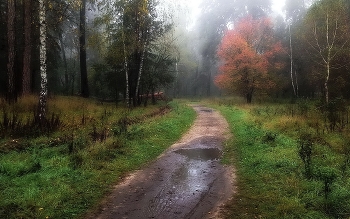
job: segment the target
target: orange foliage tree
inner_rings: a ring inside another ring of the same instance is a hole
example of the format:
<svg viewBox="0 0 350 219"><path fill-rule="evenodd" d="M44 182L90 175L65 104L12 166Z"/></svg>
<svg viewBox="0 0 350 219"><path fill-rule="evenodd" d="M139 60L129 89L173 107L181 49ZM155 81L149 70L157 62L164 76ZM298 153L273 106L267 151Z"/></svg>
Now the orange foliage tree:
<svg viewBox="0 0 350 219"><path fill-rule="evenodd" d="M282 67L282 63L278 61L280 56L283 51L281 43L277 43L274 39L272 25L268 18L253 19L253 17L249 16L244 18L237 24L233 30L228 30L224 36L218 50L218 56L221 63L220 69L220 74L215 78L215 82L218 87L223 90L230 93L237 92L241 93L246 99L247 103L251 103L253 94L258 91L265 91L272 88L275 84L269 74L271 72Z"/></svg>

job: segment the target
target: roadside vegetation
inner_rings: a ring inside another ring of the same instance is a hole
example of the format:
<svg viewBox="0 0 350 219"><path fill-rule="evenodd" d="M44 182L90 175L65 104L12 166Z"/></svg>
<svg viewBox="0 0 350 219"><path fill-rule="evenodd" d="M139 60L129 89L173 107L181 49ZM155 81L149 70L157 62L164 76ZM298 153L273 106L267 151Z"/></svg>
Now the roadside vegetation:
<svg viewBox="0 0 350 219"><path fill-rule="evenodd" d="M327 109L322 108L322 104L314 101L302 99L288 103L278 103L244 104L242 100L234 99L216 99L209 104L218 109L227 119L234 137L226 143L224 162L235 166L237 170L237 181L238 191L228 208L229 212L226 218L350 218L350 206L349 202L350 196L350 140L349 107L345 102L339 99L329 105Z"/></svg>
<svg viewBox="0 0 350 219"><path fill-rule="evenodd" d="M190 126L195 117L195 111L175 101L169 103L163 102L152 106L136 108L130 111L122 107L117 107L113 104L75 97L54 97L50 99L50 105L48 115L52 115L44 129L35 125L35 114L36 97L29 97L18 101L15 105L8 106L5 102L1 102L0 121L0 188L1 192L0 207L0 218L79 218L89 209L94 208L105 194L127 173L140 167L155 158L180 137Z"/></svg>

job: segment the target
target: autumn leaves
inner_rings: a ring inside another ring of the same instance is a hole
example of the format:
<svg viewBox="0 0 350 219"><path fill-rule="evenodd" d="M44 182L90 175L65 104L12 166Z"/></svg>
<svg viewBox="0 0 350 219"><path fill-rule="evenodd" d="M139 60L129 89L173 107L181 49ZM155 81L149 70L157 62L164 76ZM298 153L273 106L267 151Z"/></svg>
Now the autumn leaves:
<svg viewBox="0 0 350 219"><path fill-rule="evenodd" d="M228 30L224 36L218 50L218 56L221 62L220 73L215 80L216 85L227 92L240 92L249 104L252 100L253 94L257 91L265 91L273 87L275 83L273 81L270 73L281 67L283 65L275 58L283 52L281 44L274 39L272 25L271 21L267 18L255 19L251 16L247 16L240 21L232 30Z"/></svg>

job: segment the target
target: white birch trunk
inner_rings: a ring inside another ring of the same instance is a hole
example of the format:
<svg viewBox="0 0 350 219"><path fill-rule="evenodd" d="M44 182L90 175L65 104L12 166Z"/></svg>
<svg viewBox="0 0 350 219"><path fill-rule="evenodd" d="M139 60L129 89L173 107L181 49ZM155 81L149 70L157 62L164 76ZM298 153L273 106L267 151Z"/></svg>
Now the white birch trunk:
<svg viewBox="0 0 350 219"><path fill-rule="evenodd" d="M124 65L126 81L126 100L127 108L130 108L130 102L129 85L129 78L128 67L127 54L125 41L124 24L124 10L123 10L122 27L123 28L122 31L123 44L124 56Z"/></svg>
<svg viewBox="0 0 350 219"><path fill-rule="evenodd" d="M330 43L329 34L329 18L328 9L327 11L326 28L326 33L327 47L326 70L327 71L326 76L325 85L324 83L325 89L325 96L326 102L328 105L329 101L329 92L328 83L330 76L330 71L331 53L332 47Z"/></svg>
<svg viewBox="0 0 350 219"><path fill-rule="evenodd" d="M135 92L136 98L138 95L138 94L140 83L142 73L143 69L144 57L145 57L146 47L146 40L143 47L142 55L141 56L141 60L139 70L137 84Z"/></svg>
<svg viewBox="0 0 350 219"><path fill-rule="evenodd" d="M123 39L124 53L124 65L126 81L126 100L127 106L129 109L130 105L130 101L129 88L129 81L128 68L128 64L126 50L125 42Z"/></svg>
<svg viewBox="0 0 350 219"><path fill-rule="evenodd" d="M298 79L297 72L298 71L294 70L295 83L296 89L296 94L298 98L299 96L299 88Z"/></svg>
<svg viewBox="0 0 350 219"><path fill-rule="evenodd" d="M328 62L326 67L327 69L327 73L325 83L324 85L325 89L325 96L326 102L328 105L329 101L329 92L328 83L330 75L330 65Z"/></svg>
<svg viewBox="0 0 350 219"><path fill-rule="evenodd" d="M41 83L41 87L39 101L39 114L38 114L40 123L41 122L43 122L46 116L46 112L47 92L47 77L46 56L46 13L45 4L44 0L39 0L39 13L40 35L40 67Z"/></svg>

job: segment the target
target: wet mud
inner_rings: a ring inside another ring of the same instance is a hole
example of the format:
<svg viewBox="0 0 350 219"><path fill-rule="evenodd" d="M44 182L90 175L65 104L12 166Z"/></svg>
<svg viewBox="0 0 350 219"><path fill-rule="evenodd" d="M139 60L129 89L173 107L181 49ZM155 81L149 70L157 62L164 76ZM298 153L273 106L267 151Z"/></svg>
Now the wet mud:
<svg viewBox="0 0 350 219"><path fill-rule="evenodd" d="M215 160L219 160L222 154L221 150L220 150L217 148L199 148L189 149L185 148L187 149L181 149L174 151L174 152L182 155L187 157L188 158L193 160L208 161Z"/></svg>
<svg viewBox="0 0 350 219"><path fill-rule="evenodd" d="M89 216L88 218L99 218L103 219L110 218L157 218L161 219L170 218L220 218L220 212L223 208L224 203L232 197L234 192L234 172L232 168L226 167L220 163L220 159L223 153L222 148L222 143L227 136L227 123L218 112L211 109L199 106L193 106L199 115L194 124L186 135L147 167L132 174L126 178L123 182L116 186L114 191L104 202L99 212Z"/></svg>

